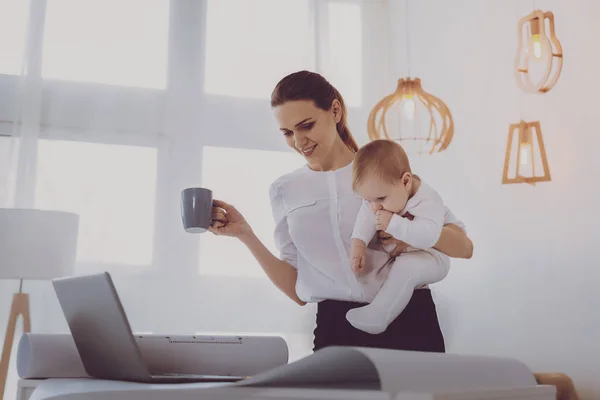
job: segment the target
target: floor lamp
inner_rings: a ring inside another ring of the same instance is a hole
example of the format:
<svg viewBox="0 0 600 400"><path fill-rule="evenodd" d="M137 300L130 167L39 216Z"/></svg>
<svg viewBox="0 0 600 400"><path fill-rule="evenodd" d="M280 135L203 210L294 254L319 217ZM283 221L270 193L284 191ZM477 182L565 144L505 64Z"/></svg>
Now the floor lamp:
<svg viewBox="0 0 600 400"><path fill-rule="evenodd" d="M19 292L14 294L0 361L0 400L3 398L6 384L10 359L18 317L21 316L23 321L23 332L31 332L29 298L28 294L22 292L23 280L50 280L55 278L72 274L75 262L79 221L78 215L73 213L27 209L6 209L0 208L0 279L10 279L19 280Z"/></svg>

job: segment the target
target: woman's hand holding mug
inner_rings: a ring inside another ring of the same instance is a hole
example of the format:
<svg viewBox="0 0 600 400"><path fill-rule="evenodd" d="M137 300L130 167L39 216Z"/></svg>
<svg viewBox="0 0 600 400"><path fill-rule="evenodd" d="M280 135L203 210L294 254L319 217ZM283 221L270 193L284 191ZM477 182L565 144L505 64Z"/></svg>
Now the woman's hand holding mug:
<svg viewBox="0 0 600 400"><path fill-rule="evenodd" d="M240 238L241 237L249 234L253 231L241 213L233 206L221 200L214 200L212 209L210 231L217 235L227 236Z"/></svg>

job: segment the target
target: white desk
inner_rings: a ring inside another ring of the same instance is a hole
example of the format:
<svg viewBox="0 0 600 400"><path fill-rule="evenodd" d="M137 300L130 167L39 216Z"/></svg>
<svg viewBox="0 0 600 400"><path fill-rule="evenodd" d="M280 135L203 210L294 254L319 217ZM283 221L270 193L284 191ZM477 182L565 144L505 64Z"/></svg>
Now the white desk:
<svg viewBox="0 0 600 400"><path fill-rule="evenodd" d="M19 381L19 389L22 396L27 393L20 388L29 390L36 389L27 397L22 397L17 400L186 400L292 400L482 400L555 400L555 391L554 386L543 386L498 390L483 390L469 392L439 393L402 393L392 397L388 393L377 391L322 389L275 388L239 387L222 387L228 384L216 383L169 384L147 384L85 379L50 379L42 381Z"/></svg>
<svg viewBox="0 0 600 400"><path fill-rule="evenodd" d="M37 386L28 398L20 398L19 400L142 400L209 400L258 399L313 400L321 399L328 400L390 400L390 396L386 393L379 391L316 389L234 387L224 388L228 384L218 383L163 384L148 384L86 379L50 379L43 381L36 381Z"/></svg>

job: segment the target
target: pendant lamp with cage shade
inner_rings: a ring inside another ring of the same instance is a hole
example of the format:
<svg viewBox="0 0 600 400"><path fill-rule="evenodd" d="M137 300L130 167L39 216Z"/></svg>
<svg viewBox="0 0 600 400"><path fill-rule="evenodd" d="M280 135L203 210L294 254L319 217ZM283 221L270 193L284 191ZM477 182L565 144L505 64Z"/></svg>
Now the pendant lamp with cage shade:
<svg viewBox="0 0 600 400"><path fill-rule="evenodd" d="M420 78L410 76L410 38L409 15L409 4L406 0L405 7L406 47L406 55L408 76L398 79L395 91L381 99L370 112L367 129L370 140L384 139L393 140L399 142L409 154L431 154L445 150L451 142L454 134L454 122L449 107L439 98L427 92L424 88Z"/></svg>

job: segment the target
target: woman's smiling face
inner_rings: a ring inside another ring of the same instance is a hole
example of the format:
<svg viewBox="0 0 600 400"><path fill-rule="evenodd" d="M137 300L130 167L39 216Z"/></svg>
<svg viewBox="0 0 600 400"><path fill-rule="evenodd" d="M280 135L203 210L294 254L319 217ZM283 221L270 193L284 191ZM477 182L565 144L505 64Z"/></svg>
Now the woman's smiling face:
<svg viewBox="0 0 600 400"><path fill-rule="evenodd" d="M336 126L341 117L341 107L337 99L333 101L331 109L327 111L318 108L311 100L289 101L273 109L276 119L288 145L299 153L306 159L308 164L318 166L330 155L335 142L339 137Z"/></svg>

